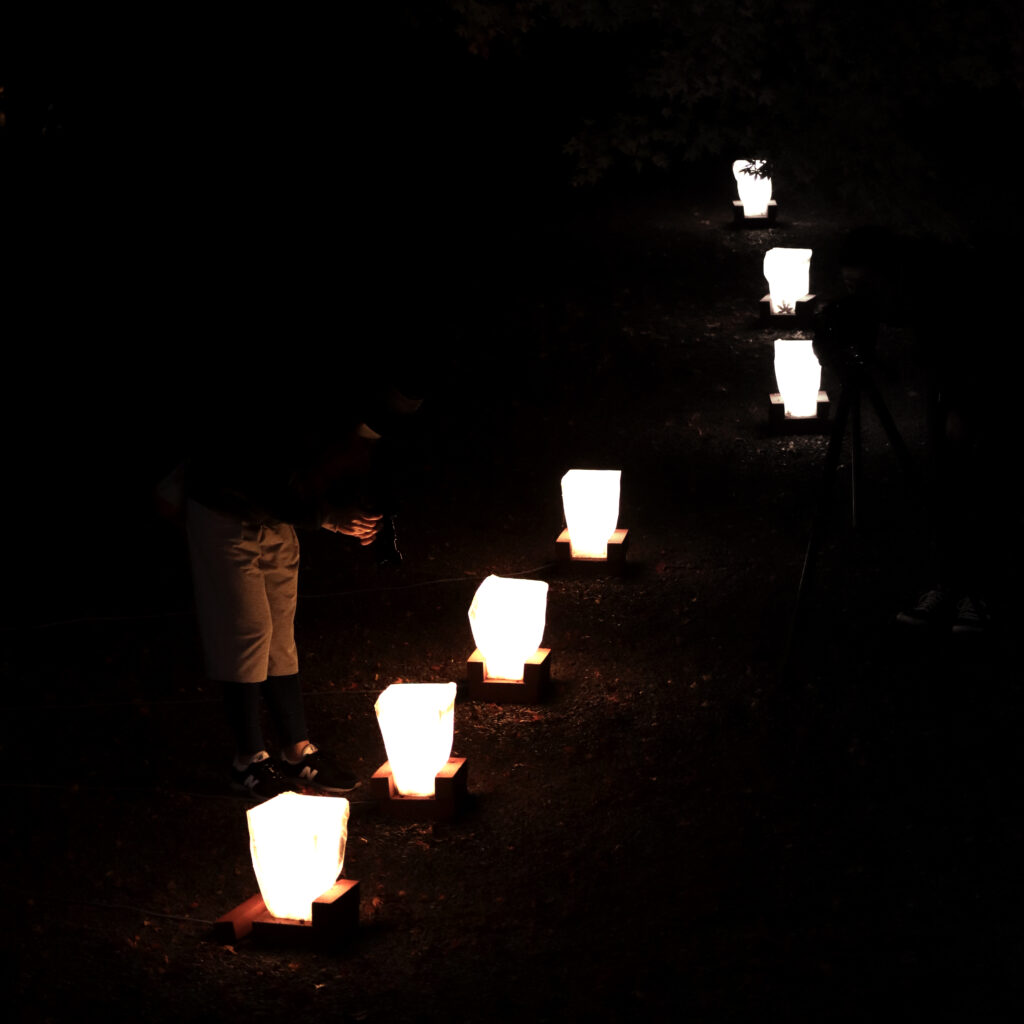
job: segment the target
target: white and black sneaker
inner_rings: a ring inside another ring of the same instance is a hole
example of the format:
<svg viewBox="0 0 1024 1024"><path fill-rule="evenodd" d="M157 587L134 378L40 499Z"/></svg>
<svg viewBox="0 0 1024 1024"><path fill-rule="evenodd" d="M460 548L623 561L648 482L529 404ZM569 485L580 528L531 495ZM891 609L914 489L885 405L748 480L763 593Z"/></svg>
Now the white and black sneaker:
<svg viewBox="0 0 1024 1024"><path fill-rule="evenodd" d="M264 801L285 792L295 791L296 785L294 781L282 773L279 766L270 756L267 751L260 751L252 759L248 765L240 768L236 760L231 766L231 785L234 790L257 801Z"/></svg>
<svg viewBox="0 0 1024 1024"><path fill-rule="evenodd" d="M991 626L991 617L986 604L980 599L969 595L963 597L957 604L952 630L955 635L979 636L985 634Z"/></svg>
<svg viewBox="0 0 1024 1024"><path fill-rule="evenodd" d="M948 589L940 585L932 588L922 594L913 606L899 612L895 617L898 625L919 629L936 630L948 629L952 622L955 604L955 595Z"/></svg>
<svg viewBox="0 0 1024 1024"><path fill-rule="evenodd" d="M278 766L283 775L301 788L329 795L348 792L356 788L359 784L358 777L353 773L335 765L321 753L314 744L308 742L298 763L293 763L282 757Z"/></svg>

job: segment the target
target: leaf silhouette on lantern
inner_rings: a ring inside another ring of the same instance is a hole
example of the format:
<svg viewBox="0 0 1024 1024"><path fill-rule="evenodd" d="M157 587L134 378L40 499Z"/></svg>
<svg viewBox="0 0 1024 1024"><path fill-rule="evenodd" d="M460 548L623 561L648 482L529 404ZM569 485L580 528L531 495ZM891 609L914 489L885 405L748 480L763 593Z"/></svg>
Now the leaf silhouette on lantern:
<svg viewBox="0 0 1024 1024"><path fill-rule="evenodd" d="M764 160L754 160L748 162L743 166L738 169L739 173L763 179L772 177L772 169L768 161Z"/></svg>

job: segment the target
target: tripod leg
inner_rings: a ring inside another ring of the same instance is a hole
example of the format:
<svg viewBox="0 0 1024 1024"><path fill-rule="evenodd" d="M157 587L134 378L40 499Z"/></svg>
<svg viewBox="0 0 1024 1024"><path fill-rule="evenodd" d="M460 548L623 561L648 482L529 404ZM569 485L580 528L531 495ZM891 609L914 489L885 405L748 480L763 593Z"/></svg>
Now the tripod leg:
<svg viewBox="0 0 1024 1024"><path fill-rule="evenodd" d="M850 411L851 425L851 525L854 530L858 529L859 523L859 503L862 490L862 446L860 393L858 388L857 400L853 404Z"/></svg>
<svg viewBox="0 0 1024 1024"><path fill-rule="evenodd" d="M890 445L894 451L908 480L916 483L916 475L912 458L906 445L890 413L874 383L869 379L862 382L864 387L887 437Z"/></svg>
<svg viewBox="0 0 1024 1024"><path fill-rule="evenodd" d="M813 577L819 548L827 527L832 501L832 492L841 454L844 434L852 405L859 406L859 389L848 383L842 390L832 428L814 517L812 523L800 579L795 610L788 640L783 670L783 675L787 674L796 648L796 644L813 587Z"/></svg>

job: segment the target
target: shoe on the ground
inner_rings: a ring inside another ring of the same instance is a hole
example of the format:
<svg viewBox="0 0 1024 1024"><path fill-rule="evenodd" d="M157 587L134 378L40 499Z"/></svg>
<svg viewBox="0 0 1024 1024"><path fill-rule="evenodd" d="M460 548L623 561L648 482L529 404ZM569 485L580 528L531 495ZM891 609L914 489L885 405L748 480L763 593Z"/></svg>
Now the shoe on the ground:
<svg viewBox="0 0 1024 1024"><path fill-rule="evenodd" d="M991 617L984 602L974 596L965 596L957 603L955 617L952 628L954 634L963 635L979 635L985 633L991 625Z"/></svg>
<svg viewBox="0 0 1024 1024"><path fill-rule="evenodd" d="M231 784L233 789L258 801L264 801L285 792L293 792L296 788L295 782L281 771L279 766L270 756L267 751L259 751L247 766L240 768L233 762L231 769Z"/></svg>
<svg viewBox="0 0 1024 1024"><path fill-rule="evenodd" d="M300 787L326 794L348 793L359 785L358 777L353 773L334 764L312 743L306 743L301 760L294 764L283 758L279 762L279 767L283 774Z"/></svg>
<svg viewBox="0 0 1024 1024"><path fill-rule="evenodd" d="M923 593L912 607L901 611L896 616L896 622L901 625L916 628L940 628L949 626L954 616L954 595L946 588L938 586Z"/></svg>

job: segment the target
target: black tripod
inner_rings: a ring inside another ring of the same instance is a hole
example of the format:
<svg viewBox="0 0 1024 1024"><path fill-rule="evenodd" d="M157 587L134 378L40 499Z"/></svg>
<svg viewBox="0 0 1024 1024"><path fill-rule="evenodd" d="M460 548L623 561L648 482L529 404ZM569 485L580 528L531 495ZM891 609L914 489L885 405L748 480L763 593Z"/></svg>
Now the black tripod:
<svg viewBox="0 0 1024 1024"><path fill-rule="evenodd" d="M803 626L813 589L814 573L820 547L827 530L833 502L832 495L848 424L850 429L851 479L851 523L855 530L859 524L859 505L863 488L862 472L861 417L862 396L867 396L908 479L914 481L914 472L910 454L900 433L872 378L867 362L862 357L854 356L845 361L838 405L831 432L815 513L805 554L799 586L796 606L788 643L784 672L790 666L800 631Z"/></svg>

